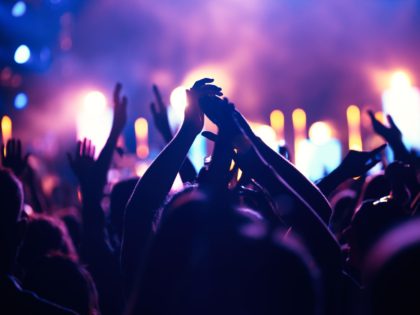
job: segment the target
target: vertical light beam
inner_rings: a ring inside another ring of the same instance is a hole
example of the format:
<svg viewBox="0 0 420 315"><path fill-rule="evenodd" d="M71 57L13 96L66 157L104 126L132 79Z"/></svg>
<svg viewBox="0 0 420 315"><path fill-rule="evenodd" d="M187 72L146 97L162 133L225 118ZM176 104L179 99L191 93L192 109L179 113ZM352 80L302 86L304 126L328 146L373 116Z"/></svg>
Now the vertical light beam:
<svg viewBox="0 0 420 315"><path fill-rule="evenodd" d="M347 115L348 129L348 133L349 149L352 150L356 150L361 151L363 148L362 143L360 123L361 120L359 108L355 105L350 105L347 109L346 113Z"/></svg>
<svg viewBox="0 0 420 315"><path fill-rule="evenodd" d="M147 158L149 154L148 139L148 123L146 119L144 118L138 118L135 122L135 131L137 147L136 148L136 153L138 157L142 159L146 159Z"/></svg>

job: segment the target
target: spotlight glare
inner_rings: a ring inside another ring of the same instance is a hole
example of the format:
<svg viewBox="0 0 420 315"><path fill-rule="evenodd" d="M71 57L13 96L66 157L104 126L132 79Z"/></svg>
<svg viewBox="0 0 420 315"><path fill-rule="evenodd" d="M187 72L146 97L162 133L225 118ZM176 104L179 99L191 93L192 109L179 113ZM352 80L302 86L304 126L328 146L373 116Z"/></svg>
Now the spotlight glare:
<svg viewBox="0 0 420 315"><path fill-rule="evenodd" d="M26 94L22 92L17 94L14 100L14 107L17 109L22 109L26 107L28 103L28 98Z"/></svg>
<svg viewBox="0 0 420 315"><path fill-rule="evenodd" d="M91 91L86 94L83 101L84 109L86 112L93 113L98 112L102 112L106 109L107 103L106 96L105 98L104 94L98 91Z"/></svg>
<svg viewBox="0 0 420 315"><path fill-rule="evenodd" d="M183 86L179 86L173 90L170 96L170 101L171 105L179 116L183 116L184 112L185 109L187 105L187 101L186 88Z"/></svg>
<svg viewBox="0 0 420 315"><path fill-rule="evenodd" d="M30 59L31 55L30 49L25 45L20 45L16 50L14 55L14 59L16 63L20 64L24 64L25 63Z"/></svg>
<svg viewBox="0 0 420 315"><path fill-rule="evenodd" d="M332 130L331 126L327 123L325 122L320 121L313 123L309 129L309 137L312 142L316 145L320 145L320 146L328 143L332 138Z"/></svg>
<svg viewBox="0 0 420 315"><path fill-rule="evenodd" d="M112 124L112 110L107 105L107 100L104 94L98 91L89 91L88 93L84 94L81 100L81 105L77 115L77 138L80 140L84 138L90 139L96 147L95 155L97 156L105 144Z"/></svg>
<svg viewBox="0 0 420 315"><path fill-rule="evenodd" d="M15 4L12 8L12 15L15 17L20 17L24 15L26 11L26 5L24 1L19 1L15 3Z"/></svg>
<svg viewBox="0 0 420 315"><path fill-rule="evenodd" d="M391 80L391 88L395 90L405 90L410 87L411 87L411 81L410 77L407 72L401 71L397 71L392 75Z"/></svg>

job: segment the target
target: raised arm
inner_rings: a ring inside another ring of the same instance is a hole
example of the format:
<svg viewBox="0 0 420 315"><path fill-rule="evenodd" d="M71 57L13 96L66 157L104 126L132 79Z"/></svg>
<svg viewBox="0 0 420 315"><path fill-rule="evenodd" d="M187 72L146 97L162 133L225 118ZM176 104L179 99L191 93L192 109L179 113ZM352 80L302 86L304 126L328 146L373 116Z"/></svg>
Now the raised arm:
<svg viewBox="0 0 420 315"><path fill-rule="evenodd" d="M89 140L78 141L74 156L68 155L70 165L79 181L82 198L82 228L81 257L91 273L97 286L101 311L104 315L121 313L124 301L122 279L120 271L119 259L109 244L106 228L105 214L102 208L101 203L109 169L118 138L123 129L126 122L126 111L127 99L120 96L121 84L117 84L114 93L114 114L112 128L107 141L97 160L94 159L95 148Z"/></svg>
<svg viewBox="0 0 420 315"><path fill-rule="evenodd" d="M246 120L239 112L235 112L235 116L239 124L265 161L272 167L279 176L285 180L288 184L307 203L312 205L313 209L322 220L324 223L328 223L331 213L331 208L325 197L317 187L295 168L295 166L282 156L273 150L258 137L253 133Z"/></svg>
<svg viewBox="0 0 420 315"><path fill-rule="evenodd" d="M161 135L167 145L172 139L173 135L170 127L167 108L163 100L160 92L157 86L153 85L153 90L155 98L155 102L151 102L151 110L153 117L154 124L157 129ZM197 173L192 163L188 157L186 157L180 169L179 173L181 178L184 183L188 182L192 183L196 179Z"/></svg>
<svg viewBox="0 0 420 315"><path fill-rule="evenodd" d="M369 151L358 151L350 150L339 166L326 176L317 183L318 188L322 191L325 196L329 196L340 184L347 180L351 178L362 176L370 169L379 162L381 161L381 154L387 145L385 144L373 150Z"/></svg>
<svg viewBox="0 0 420 315"><path fill-rule="evenodd" d="M32 206L34 211L40 213L46 211L46 206L45 197L42 191L40 183L36 173L29 163L28 164L29 153L23 154L22 145L20 139L9 139L5 147L1 144L1 161L3 166L12 170L15 175L19 178L28 190L29 194L25 194L25 201Z"/></svg>
<svg viewBox="0 0 420 315"><path fill-rule="evenodd" d="M152 163L146 172L138 182L128 203L126 208L124 222L124 232L122 250L122 265L126 281L127 294L130 291L142 260L147 250L147 245L154 232L154 225L156 221L158 210L163 204L193 142L202 129L204 122L204 116L198 105L199 99L205 95L219 95L221 90L213 85L208 85L214 80L208 79L197 81L191 89L187 91L188 99L188 105L185 110L185 115L184 120L178 132L175 136Z"/></svg>
<svg viewBox="0 0 420 315"><path fill-rule="evenodd" d="M409 163L411 159L410 154L404 144L402 140L402 134L401 132L394 122L391 116L387 114L387 119L389 126L389 128L383 124L377 119L372 111L367 111L370 118L373 130L387 142L390 146L394 154L394 159L402 162Z"/></svg>
<svg viewBox="0 0 420 315"><path fill-rule="evenodd" d="M328 229L325 223L320 218L314 208L315 206L301 195L291 184L291 180L279 174L272 164L265 160L264 156L260 151L255 142L258 144L258 139L250 130L248 124L244 123L244 118L239 112L233 109L229 111L224 111L218 110L218 106L223 106L223 102L214 98L211 100L208 99L201 103L207 116L215 122L219 127L228 126L233 137L234 141L234 145L237 150L237 155L236 159L240 168L269 192L278 205L278 214L295 230L303 237L314 257L325 270L332 266L337 270L340 265L340 249L335 239ZM262 150L265 151L265 145Z"/></svg>

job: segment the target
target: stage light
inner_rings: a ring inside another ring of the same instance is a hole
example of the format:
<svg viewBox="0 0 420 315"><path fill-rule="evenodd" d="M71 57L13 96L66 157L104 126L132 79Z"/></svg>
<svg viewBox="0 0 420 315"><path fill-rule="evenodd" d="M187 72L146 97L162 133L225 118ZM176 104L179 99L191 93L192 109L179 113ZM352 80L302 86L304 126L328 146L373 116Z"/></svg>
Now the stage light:
<svg viewBox="0 0 420 315"><path fill-rule="evenodd" d="M183 86L179 86L172 91L170 97L170 101L171 105L180 116L183 117L184 111L187 105L188 105L187 100L186 88Z"/></svg>
<svg viewBox="0 0 420 315"><path fill-rule="evenodd" d="M77 137L80 141L84 138L89 138L96 147L95 154L97 156L104 146L110 131L112 123L112 110L107 105L107 100L103 93L95 90L87 93L81 98L81 102L77 116Z"/></svg>
<svg viewBox="0 0 420 315"><path fill-rule="evenodd" d="M362 142L360 124L361 119L360 116L360 112L359 108L355 105L350 105L347 109L346 113L347 115L348 128L349 144L349 148L350 150L354 150L361 151L362 149Z"/></svg>
<svg viewBox="0 0 420 315"><path fill-rule="evenodd" d="M306 141L306 114L303 109L297 108L292 113L292 118L294 133L294 154L295 164L298 169L302 171L306 164L305 156L307 156L305 147Z"/></svg>
<svg viewBox="0 0 420 315"><path fill-rule="evenodd" d="M280 141L284 141L284 115L282 111L278 110L273 110L270 115L270 121L271 127L275 130L277 138Z"/></svg>
<svg viewBox="0 0 420 315"><path fill-rule="evenodd" d="M411 81L410 77L406 72L402 71L396 71L391 77L391 89L396 90L402 90L402 91L406 90L411 87Z"/></svg>
<svg viewBox="0 0 420 315"><path fill-rule="evenodd" d="M28 103L28 98L26 94L22 92L16 95L14 101L14 107L17 109L22 109L26 107Z"/></svg>
<svg viewBox="0 0 420 315"><path fill-rule="evenodd" d="M137 141L136 153L138 157L142 159L146 159L147 158L149 154L148 139L148 123L146 119L144 118L140 118L136 119L134 127L135 127L136 143Z"/></svg>
<svg viewBox="0 0 420 315"><path fill-rule="evenodd" d="M277 150L276 132L275 131L271 126L263 124L252 124L251 126L256 135L262 139L266 144L272 148L272 149Z"/></svg>
<svg viewBox="0 0 420 315"><path fill-rule="evenodd" d="M413 85L409 72L399 70L392 73L389 84L389 88L383 92L382 96L383 106L383 111L385 115L391 115L395 123L403 134L403 140L406 146L410 149L420 150L420 126L419 122L420 118L420 91L417 87Z"/></svg>
<svg viewBox="0 0 420 315"><path fill-rule="evenodd" d="M19 1L15 3L15 4L12 8L12 15L15 17L20 17L24 15L26 11L26 5L24 1Z"/></svg>
<svg viewBox="0 0 420 315"><path fill-rule="evenodd" d="M6 144L8 140L12 138L12 121L10 117L6 115L2 118L1 122L2 136L3 144Z"/></svg>
<svg viewBox="0 0 420 315"><path fill-rule="evenodd" d="M16 63L21 64L28 62L31 56L31 53L29 48L25 45L20 45L16 50L14 55L14 59Z"/></svg>
<svg viewBox="0 0 420 315"><path fill-rule="evenodd" d="M203 78L210 78L214 79L214 84L218 86L223 87L223 94L227 96L231 95L234 90L234 84L235 82L232 78L227 65L215 63L210 64L206 64L198 67L190 71L185 77L182 84L183 86L190 87L193 85L196 80Z"/></svg>
<svg viewBox="0 0 420 315"><path fill-rule="evenodd" d="M91 91L86 94L83 101L84 109L86 111L91 113L104 111L106 108L106 98L103 93L102 93L98 91Z"/></svg>
<svg viewBox="0 0 420 315"><path fill-rule="evenodd" d="M331 127L328 123L320 121L318 122L313 123L309 129L309 139L316 145L321 146L327 144L332 138L332 129Z"/></svg>

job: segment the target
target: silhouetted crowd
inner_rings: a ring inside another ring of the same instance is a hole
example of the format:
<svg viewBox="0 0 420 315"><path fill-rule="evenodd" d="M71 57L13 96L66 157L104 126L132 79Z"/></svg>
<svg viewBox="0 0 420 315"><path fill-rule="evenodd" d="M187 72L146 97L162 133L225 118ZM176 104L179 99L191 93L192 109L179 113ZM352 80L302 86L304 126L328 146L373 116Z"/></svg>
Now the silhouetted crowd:
<svg viewBox="0 0 420 315"><path fill-rule="evenodd" d="M110 205L104 206L104 191L108 184L108 174L117 146L117 141L127 121L127 98L120 95L122 86L118 83L114 92L114 112L111 132L104 147L95 159L95 146L87 139L78 142L74 154L68 154L69 165L78 181L79 204L73 204L72 210L60 210L63 200L70 199L71 190L61 189L47 195L19 139L10 139L1 149L0 188L0 314L161 315L171 314L198 315L236 314L241 315L334 314L420 314L420 278L419 157L404 146L401 133L390 116L386 125L369 112L373 130L383 139L384 145L370 151L350 151L336 169L315 184L310 181L290 163L284 149L275 152L255 134L244 117L210 79L201 79L186 91L188 102L182 123L174 135L170 128L167 107L155 85L154 90L156 99L151 108L155 126L167 144L141 177L117 182L109 193ZM194 141L200 134L215 144L212 153L198 173L187 156ZM203 130L205 116L218 126L217 134ZM184 184L183 189L174 193L171 188L178 173ZM383 153L387 145L392 151L395 161L387 163ZM383 164L383 171L375 175L366 174L378 162Z"/></svg>

